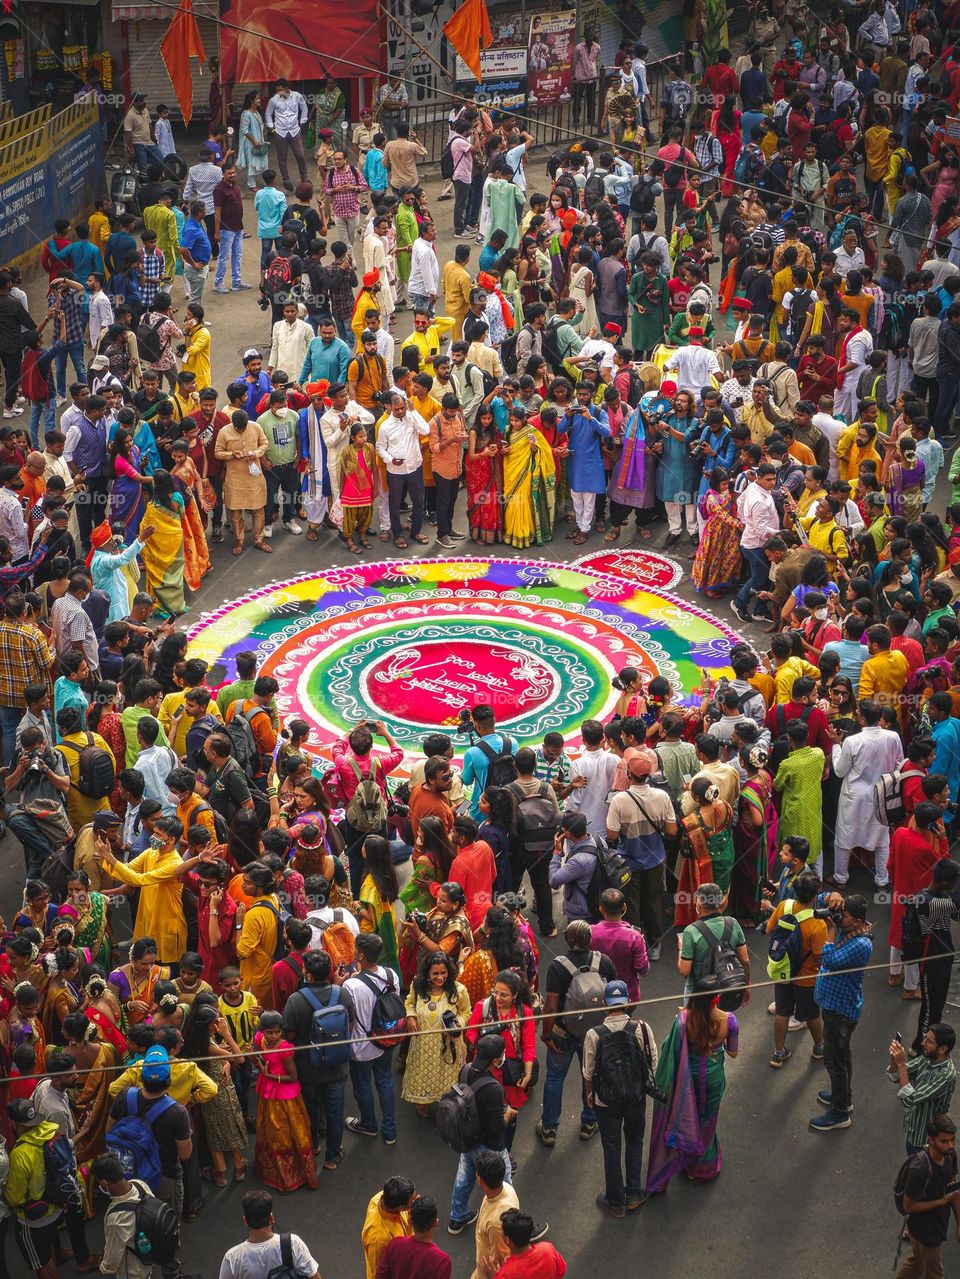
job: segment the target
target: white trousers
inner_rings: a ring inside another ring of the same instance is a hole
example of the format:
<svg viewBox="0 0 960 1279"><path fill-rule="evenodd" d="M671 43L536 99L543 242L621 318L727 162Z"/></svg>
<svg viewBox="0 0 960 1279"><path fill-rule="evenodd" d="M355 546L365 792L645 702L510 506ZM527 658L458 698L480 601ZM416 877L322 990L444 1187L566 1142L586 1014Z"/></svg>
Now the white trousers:
<svg viewBox="0 0 960 1279"><path fill-rule="evenodd" d="M578 530L582 533L590 533L593 523L596 500L596 493L571 492L575 518Z"/></svg>
<svg viewBox="0 0 960 1279"><path fill-rule="evenodd" d="M390 531L389 494L386 490L378 494L376 498L376 504L379 523L379 531Z"/></svg>
<svg viewBox="0 0 960 1279"><path fill-rule="evenodd" d="M912 991L919 988L919 965L915 963L903 963L900 947L890 946L890 974L894 976L904 974L904 989Z"/></svg>
<svg viewBox="0 0 960 1279"><path fill-rule="evenodd" d="M682 504L674 502L666 502L664 503L670 534L680 534L682 530L681 512L684 513L688 532L694 532L696 528L696 509L694 504L690 503Z"/></svg>
<svg viewBox="0 0 960 1279"><path fill-rule="evenodd" d="M876 886L882 887L887 885L889 878L887 867L889 856L889 832L885 832L877 837L877 844L874 851L874 875ZM849 864L852 848L846 847L836 843L834 853L834 877L839 886L845 884L849 877Z"/></svg>
<svg viewBox="0 0 960 1279"><path fill-rule="evenodd" d="M325 496L317 498L311 498L308 494L303 494L303 506L308 522L312 526L318 526L322 524L328 509L328 500Z"/></svg>

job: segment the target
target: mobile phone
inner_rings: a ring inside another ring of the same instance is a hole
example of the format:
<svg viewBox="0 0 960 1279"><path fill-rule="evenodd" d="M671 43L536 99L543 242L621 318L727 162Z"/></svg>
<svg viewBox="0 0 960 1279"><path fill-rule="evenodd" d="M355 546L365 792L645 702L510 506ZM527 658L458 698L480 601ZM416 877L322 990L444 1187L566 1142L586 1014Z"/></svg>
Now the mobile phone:
<svg viewBox="0 0 960 1279"><path fill-rule="evenodd" d="M903 1036L901 1032L897 1031L894 1035L894 1038L896 1042L902 1045L903 1041Z"/></svg>

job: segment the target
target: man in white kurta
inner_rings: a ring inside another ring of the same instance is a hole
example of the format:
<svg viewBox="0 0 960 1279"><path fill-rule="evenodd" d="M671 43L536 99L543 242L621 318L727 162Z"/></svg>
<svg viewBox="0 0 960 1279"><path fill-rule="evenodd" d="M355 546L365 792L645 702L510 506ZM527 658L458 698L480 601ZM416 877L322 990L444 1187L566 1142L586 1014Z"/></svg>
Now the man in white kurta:
<svg viewBox="0 0 960 1279"><path fill-rule="evenodd" d="M874 788L881 775L895 771L904 758L901 740L897 733L880 727L880 705L872 702L862 704L859 716L861 731L848 737L842 744L833 746L833 769L842 780L835 836L834 880L839 887L848 882L850 853L857 847L874 850L875 865L874 875L877 888L887 886L890 830L876 819L874 808Z"/></svg>
<svg viewBox="0 0 960 1279"><path fill-rule="evenodd" d="M334 384L337 389L331 386L330 407L320 418L320 427L326 451L327 467L330 479L331 494L335 500L340 495L340 458L349 441L351 425L359 421L370 427L375 420L372 414L357 403L348 399L347 388L341 384Z"/></svg>

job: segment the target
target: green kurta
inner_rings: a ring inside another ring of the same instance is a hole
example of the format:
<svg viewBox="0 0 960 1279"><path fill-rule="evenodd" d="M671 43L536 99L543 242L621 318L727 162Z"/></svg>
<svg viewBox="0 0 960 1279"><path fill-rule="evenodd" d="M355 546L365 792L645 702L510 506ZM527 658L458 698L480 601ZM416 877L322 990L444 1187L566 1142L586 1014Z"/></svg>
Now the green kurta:
<svg viewBox="0 0 960 1279"><path fill-rule="evenodd" d="M636 351L650 351L663 341L664 329L669 320L667 279L659 272L650 280L641 268L633 273L628 289L632 327L632 345ZM636 310L638 305L644 308L642 314Z"/></svg>
<svg viewBox="0 0 960 1279"><path fill-rule="evenodd" d="M411 246L419 235L417 220L413 209L402 203L397 207L395 218L397 250ZM397 252L397 270L400 280L406 283L410 277L412 261L412 254L408 252Z"/></svg>
<svg viewBox="0 0 960 1279"><path fill-rule="evenodd" d="M493 231L500 228L506 235L505 248L519 247L519 231L518 220L524 208L525 202L523 193L510 181L503 179L492 179L487 186L486 202L490 210L490 227L487 237L488 241Z"/></svg>
<svg viewBox="0 0 960 1279"><path fill-rule="evenodd" d="M775 790L782 792L780 828L782 835L799 835L808 839L810 850L808 859L811 864L820 856L822 848L822 781L825 758L824 752L816 747L805 746L794 751L781 763L774 781Z"/></svg>

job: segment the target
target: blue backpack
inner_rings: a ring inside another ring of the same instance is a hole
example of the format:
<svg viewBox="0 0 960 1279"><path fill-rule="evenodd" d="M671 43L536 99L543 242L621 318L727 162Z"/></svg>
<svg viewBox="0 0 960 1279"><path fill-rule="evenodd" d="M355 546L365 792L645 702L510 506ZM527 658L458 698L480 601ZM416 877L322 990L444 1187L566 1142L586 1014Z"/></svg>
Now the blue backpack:
<svg viewBox="0 0 960 1279"><path fill-rule="evenodd" d="M327 1004L323 1004L308 986L303 986L300 992L313 1010L310 1031L310 1061L316 1069L331 1069L345 1065L350 1061L351 1051L349 1042L334 1042L348 1040L350 1032L347 1010L340 1002L340 987L332 986Z"/></svg>
<svg viewBox="0 0 960 1279"><path fill-rule="evenodd" d="M159 1147L151 1126L154 1121L176 1104L172 1097L165 1095L157 1100L141 1115L139 1111L139 1090L132 1086L126 1093L127 1115L118 1121L107 1136L107 1152L116 1156L120 1162L126 1180L136 1179L145 1182L154 1193L158 1189L162 1174Z"/></svg>
<svg viewBox="0 0 960 1279"><path fill-rule="evenodd" d="M72 1203L79 1206L81 1195L77 1175L77 1167L72 1142L65 1134L59 1133L44 1143L43 1150L45 1181L45 1202L63 1207Z"/></svg>

